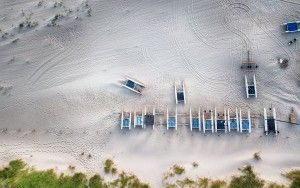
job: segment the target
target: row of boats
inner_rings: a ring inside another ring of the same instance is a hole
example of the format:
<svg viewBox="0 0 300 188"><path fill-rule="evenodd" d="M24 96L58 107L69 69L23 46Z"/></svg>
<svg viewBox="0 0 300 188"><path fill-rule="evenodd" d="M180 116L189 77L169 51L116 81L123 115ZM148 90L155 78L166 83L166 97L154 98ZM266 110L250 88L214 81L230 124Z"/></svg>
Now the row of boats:
<svg viewBox="0 0 300 188"><path fill-rule="evenodd" d="M243 133L251 133L251 114L250 110L243 111L237 108L234 110L224 108L224 111L217 111L217 109L211 110L202 110L200 109L194 110L190 107L189 113L184 115L189 117L189 127L191 131L197 130L198 131L202 131L203 133L212 132L210 133L219 132L229 132L233 131ZM143 128L150 127L155 128L157 116L163 115L165 120L166 130L173 129L177 130L179 124L178 121L178 116L182 115L177 113L177 108L171 112L167 107L166 113L162 112L162 113L157 112L154 108L149 112L145 106L145 109L141 111L136 111L132 112L128 111L122 111L121 116L120 129ZM277 125L276 114L275 108L269 108L268 110L264 108L264 130L266 135L273 132L276 136L279 133Z"/></svg>

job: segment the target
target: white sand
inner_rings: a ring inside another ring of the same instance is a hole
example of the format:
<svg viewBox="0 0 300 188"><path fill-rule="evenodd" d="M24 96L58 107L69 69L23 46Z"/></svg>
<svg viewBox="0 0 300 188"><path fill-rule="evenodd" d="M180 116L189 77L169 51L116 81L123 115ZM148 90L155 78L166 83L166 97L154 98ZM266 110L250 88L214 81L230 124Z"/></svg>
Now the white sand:
<svg viewBox="0 0 300 188"><path fill-rule="evenodd" d="M289 20L300 19L299 5L280 1L256 0L240 1L234 0L144 1L133 0L125 1L89 1L89 5L92 9L92 17L87 16L87 8L79 1L64 1L65 8L61 7L53 8L54 1L46 1L38 8L37 1L27 0L1 0L0 5L0 23L1 35L5 32L9 33L7 39L0 39L0 149L0 162L4 164L13 158L22 158L39 168L57 167L59 171L66 172L69 164L76 165L76 169L89 173L102 172L102 161L109 157L113 158L119 168L131 171L155 187L160 187L163 174L173 163L184 165L189 176L207 176L213 178L227 178L238 172L237 168L250 163L262 177L272 181L285 182L280 173L291 168L300 167L300 126L293 126L283 123L279 123L280 134L276 137L263 135L262 118L253 119L253 131L250 135L230 134L205 136L197 132L190 133L188 127L180 126L178 131L168 131L161 125L154 129L123 131L119 130L119 114L122 109L131 110L147 105L156 107L161 111L174 106L173 80L186 80L188 103L185 109L180 108L179 113L187 112L189 106L206 108L241 107L245 110L250 108L255 116L263 112L263 107L276 107L278 119L287 120L290 109L294 106L300 118L300 65L300 53L299 42L288 47L287 42L297 36L300 41L299 34L281 34L280 24ZM247 49L251 49L251 59L259 65L256 75L258 87L258 99L245 99L244 75L240 68L240 63L247 59ZM124 75L128 75L144 82L147 86L143 96L138 96L117 85ZM31 14L31 20L38 21L39 25L33 29L23 29L19 32L18 24ZM288 69L280 69L275 60L279 57L289 58L290 62ZM46 27L55 14L65 14L56 27ZM261 151L262 161L254 162L252 158L254 152ZM198 169L193 169L191 164L194 160L200 163ZM86 158L88 153L92 155L91 159ZM19 38L18 42L12 43L15 38ZM80 156L80 152L85 152L85 156ZM64 9L73 9L68 13ZM7 128L7 132L1 131Z"/></svg>

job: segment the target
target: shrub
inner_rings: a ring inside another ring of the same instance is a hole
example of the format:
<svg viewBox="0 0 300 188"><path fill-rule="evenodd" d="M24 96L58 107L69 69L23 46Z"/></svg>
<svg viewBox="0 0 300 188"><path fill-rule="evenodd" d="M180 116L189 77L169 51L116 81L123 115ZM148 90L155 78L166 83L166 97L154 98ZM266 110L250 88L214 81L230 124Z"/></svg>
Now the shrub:
<svg viewBox="0 0 300 188"><path fill-rule="evenodd" d="M290 184L290 188L299 188L300 186L300 170L293 170L283 175L285 176L285 177L292 181L291 186Z"/></svg>
<svg viewBox="0 0 300 188"><path fill-rule="evenodd" d="M264 185L264 181L257 177L255 173L253 171L251 166L249 165L248 165L242 169L240 169L242 173L242 175L240 176L234 176L231 181L229 185L229 188L241 188L239 187L248 188L262 188Z"/></svg>
<svg viewBox="0 0 300 188"><path fill-rule="evenodd" d="M254 153L253 158L257 161L261 160L261 157L259 152L255 152L257 153Z"/></svg>
<svg viewBox="0 0 300 188"><path fill-rule="evenodd" d="M111 159L107 159L106 161L105 159L104 166L104 171L105 173L109 173L116 174L117 172L117 168L116 168L114 163Z"/></svg>
<svg viewBox="0 0 300 188"><path fill-rule="evenodd" d="M189 178L185 178L182 180L177 180L176 182L179 186L180 187L197 187L197 183L193 180Z"/></svg>
<svg viewBox="0 0 300 188"><path fill-rule="evenodd" d="M124 188L122 187L135 188L147 188L151 187L147 184L140 182L140 181L136 176L132 174L128 174L124 172L121 172L123 173L119 174L118 178L111 183L112 187L117 187Z"/></svg>
<svg viewBox="0 0 300 188"><path fill-rule="evenodd" d="M89 179L89 187L92 188L108 188L108 187L101 176L99 175L95 175Z"/></svg>
<svg viewBox="0 0 300 188"><path fill-rule="evenodd" d="M214 180L216 181L212 181L211 186L211 188L221 188L226 186L226 182L222 180Z"/></svg>
<svg viewBox="0 0 300 188"><path fill-rule="evenodd" d="M199 178L198 180L198 184L200 188L208 188L209 183L209 179L207 178Z"/></svg>
<svg viewBox="0 0 300 188"><path fill-rule="evenodd" d="M268 188L285 188L285 186L284 185L280 185L276 183L272 183L268 185Z"/></svg>
<svg viewBox="0 0 300 188"><path fill-rule="evenodd" d="M23 168L24 170L25 164L22 160L14 160L9 163L8 167L6 167L0 171L0 178L7 179L15 177Z"/></svg>
<svg viewBox="0 0 300 188"><path fill-rule="evenodd" d="M173 165L173 168L172 166L174 174L180 175L184 173L185 171L184 167L177 165Z"/></svg>

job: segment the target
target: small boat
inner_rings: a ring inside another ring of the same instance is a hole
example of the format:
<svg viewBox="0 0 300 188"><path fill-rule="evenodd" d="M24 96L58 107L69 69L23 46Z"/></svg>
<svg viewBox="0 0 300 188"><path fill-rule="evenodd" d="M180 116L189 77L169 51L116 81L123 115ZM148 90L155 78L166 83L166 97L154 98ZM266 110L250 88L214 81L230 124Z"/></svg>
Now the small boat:
<svg viewBox="0 0 300 188"><path fill-rule="evenodd" d="M242 114L241 108L239 111L239 126L240 126L239 128L241 133L243 133L248 132L246 133L251 133L251 121L250 110L248 110L247 115Z"/></svg>
<svg viewBox="0 0 300 188"><path fill-rule="evenodd" d="M134 111L134 128L139 127L144 128L144 113L142 112L138 112Z"/></svg>
<svg viewBox="0 0 300 188"><path fill-rule="evenodd" d="M190 109L190 130L193 131L191 130L196 129L200 131L201 129L201 118L200 107L198 111L199 112L194 112L193 114L191 107Z"/></svg>
<svg viewBox="0 0 300 188"><path fill-rule="evenodd" d="M121 116L121 129L126 128L131 129L131 120L132 116L131 112L126 112L122 111Z"/></svg>
<svg viewBox="0 0 300 188"><path fill-rule="evenodd" d="M136 93L141 94L142 94L142 91L145 87L146 86L142 83L134 79L127 77L126 77L124 81L123 81L121 85L126 88Z"/></svg>
<svg viewBox="0 0 300 188"><path fill-rule="evenodd" d="M286 33L292 33L299 32L300 30L300 21L293 21L291 22L283 23L284 31Z"/></svg>
<svg viewBox="0 0 300 188"><path fill-rule="evenodd" d="M274 133L276 135L279 133L277 125L276 112L275 108L269 108L269 109L268 113L267 111L264 107L264 121L265 135L267 135L271 133Z"/></svg>
<svg viewBox="0 0 300 188"><path fill-rule="evenodd" d="M177 108L176 106L175 112L171 115L170 115L167 107L167 130L170 128L175 128L176 131L177 129Z"/></svg>
<svg viewBox="0 0 300 188"><path fill-rule="evenodd" d="M253 78L249 83L246 75L245 76L245 82L246 94L247 98L253 97L257 98L257 93L256 80L255 75L254 73Z"/></svg>
<svg viewBox="0 0 300 188"><path fill-rule="evenodd" d="M203 122L202 127L203 125L203 132L206 133L206 131L211 131L212 133L214 132L213 119L213 114L212 110L207 111L205 110L204 109L202 116L203 121L201 122Z"/></svg>
<svg viewBox="0 0 300 188"><path fill-rule="evenodd" d="M183 80L181 83L181 85L180 85L176 83L174 84L175 90L175 94L176 104L181 103L186 104L185 88L185 85Z"/></svg>
<svg viewBox="0 0 300 188"><path fill-rule="evenodd" d="M146 128L146 126L152 126L153 130L154 129L155 121L155 111L154 107L152 113L148 112L147 113L147 109L145 106L144 121L144 128Z"/></svg>
<svg viewBox="0 0 300 188"><path fill-rule="evenodd" d="M227 112L228 118L228 130L230 133L233 129L234 130L238 132L239 132L239 123L238 114L238 110L236 107L235 112L236 113L231 114L229 108Z"/></svg>
<svg viewBox="0 0 300 188"><path fill-rule="evenodd" d="M217 112L216 107L215 109L215 130L216 132L221 131L225 132L227 131L226 128L227 122L226 115L226 111L225 107L223 112Z"/></svg>

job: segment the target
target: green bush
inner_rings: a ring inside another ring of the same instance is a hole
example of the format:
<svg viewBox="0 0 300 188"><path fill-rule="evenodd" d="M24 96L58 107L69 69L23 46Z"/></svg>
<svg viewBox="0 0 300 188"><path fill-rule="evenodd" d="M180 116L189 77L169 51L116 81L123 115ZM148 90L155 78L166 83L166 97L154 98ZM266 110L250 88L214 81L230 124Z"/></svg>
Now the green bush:
<svg viewBox="0 0 300 188"><path fill-rule="evenodd" d="M101 176L99 175L95 175L89 179L89 187L92 188L108 188L108 187Z"/></svg>
<svg viewBox="0 0 300 188"><path fill-rule="evenodd" d="M300 170L293 170L283 175L285 176L285 177L292 181L291 186L290 184L290 188L299 188L300 186Z"/></svg>
<svg viewBox="0 0 300 188"><path fill-rule="evenodd" d="M229 188L242 188L240 187L247 188L262 188L264 185L264 180L262 180L256 176L256 175L253 171L251 166L249 165L241 169L242 175L240 176L234 176L231 181L229 185Z"/></svg>
<svg viewBox="0 0 300 188"><path fill-rule="evenodd" d="M184 167L177 165L173 165L172 170L173 168L173 173L179 175L183 174L185 171Z"/></svg>
<svg viewBox="0 0 300 188"><path fill-rule="evenodd" d="M211 182L211 188L221 188L226 186L226 182L222 180L215 180Z"/></svg>
<svg viewBox="0 0 300 188"><path fill-rule="evenodd" d="M17 174L18 173L25 167L25 163L21 160L14 160L9 163L8 167L3 168L5 169L0 170L0 179L7 179L15 177Z"/></svg>
<svg viewBox="0 0 300 188"><path fill-rule="evenodd" d="M140 182L140 181L136 176L132 174L128 174L124 172L121 172L116 180L115 180L110 184L112 187L125 188L148 188L151 187L147 184Z"/></svg>
<svg viewBox="0 0 300 188"><path fill-rule="evenodd" d="M109 173L116 174L117 172L117 168L116 168L114 163L111 159L107 159L106 161L105 159L104 166L104 172L108 174Z"/></svg>
<svg viewBox="0 0 300 188"><path fill-rule="evenodd" d="M272 183L268 185L268 188L285 188L285 186L284 185L280 185L276 183Z"/></svg>
<svg viewBox="0 0 300 188"><path fill-rule="evenodd" d="M261 157L259 152L255 152L257 153L254 153L253 158L257 161L261 160Z"/></svg>

